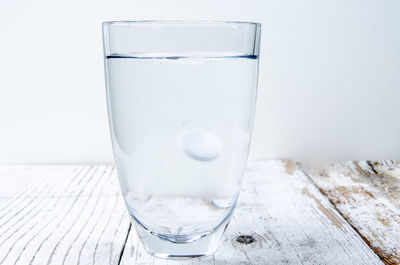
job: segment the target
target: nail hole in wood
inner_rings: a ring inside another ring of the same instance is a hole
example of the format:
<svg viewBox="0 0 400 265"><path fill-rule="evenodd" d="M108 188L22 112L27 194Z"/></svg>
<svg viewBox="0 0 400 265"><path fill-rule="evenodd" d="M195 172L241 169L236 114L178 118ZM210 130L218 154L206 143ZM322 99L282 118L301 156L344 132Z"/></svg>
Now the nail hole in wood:
<svg viewBox="0 0 400 265"><path fill-rule="evenodd" d="M249 245L247 244L251 244L256 241L255 238L249 235L241 235L236 238L236 241L242 244Z"/></svg>

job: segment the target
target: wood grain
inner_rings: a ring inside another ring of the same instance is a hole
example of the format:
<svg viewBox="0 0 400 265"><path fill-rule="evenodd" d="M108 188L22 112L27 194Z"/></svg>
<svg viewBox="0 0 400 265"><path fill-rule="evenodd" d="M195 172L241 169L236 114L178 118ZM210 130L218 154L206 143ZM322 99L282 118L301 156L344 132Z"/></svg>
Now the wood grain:
<svg viewBox="0 0 400 265"><path fill-rule="evenodd" d="M291 160L250 161L244 180L241 194L237 208L219 249L214 255L200 259L177 261L157 259L144 252L134 231L131 227L121 198L115 170L112 166L0 166L0 265L21 264L223 264L383 264L371 248L375 251L386 264L398 264L399 220L399 188L400 174L399 165L391 161L334 164L329 167L304 167L310 178ZM255 242L243 240L250 236Z"/></svg>
<svg viewBox="0 0 400 265"><path fill-rule="evenodd" d="M133 229L130 232L122 258L121 264L184 264L307 264L382 264L379 258L368 246L357 233L335 209L330 203L311 182L309 178L291 161L268 160L270 161L258 161L249 163L244 181L239 203L219 249L214 255L205 258L182 261L176 261L157 259L145 253L139 242L137 235ZM252 244L241 244L236 240L239 235L249 235L256 239Z"/></svg>
<svg viewBox="0 0 400 265"><path fill-rule="evenodd" d="M320 165L312 164L302 166L308 175L319 188L329 199L334 204L336 208L364 239L369 245L380 257L385 264L400 264L400 168L399 164L392 161L370 162L372 161L361 161L357 162L345 162Z"/></svg>
<svg viewBox="0 0 400 265"><path fill-rule="evenodd" d="M0 257L0 264L118 264L130 225L120 198L115 169L111 166L0 166Z"/></svg>

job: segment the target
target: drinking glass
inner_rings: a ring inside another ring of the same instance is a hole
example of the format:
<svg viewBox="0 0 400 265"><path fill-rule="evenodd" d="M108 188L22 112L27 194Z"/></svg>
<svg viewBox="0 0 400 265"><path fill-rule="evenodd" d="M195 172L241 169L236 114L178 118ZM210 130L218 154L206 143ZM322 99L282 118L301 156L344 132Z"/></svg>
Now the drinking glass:
<svg viewBox="0 0 400 265"><path fill-rule="evenodd" d="M260 35L261 24L244 22L194 22L172 21L118 21L103 23L106 86L109 122L115 163L121 189L128 213L146 251L155 256L180 258L203 256L214 252L229 222L237 201L248 154L255 111Z"/></svg>

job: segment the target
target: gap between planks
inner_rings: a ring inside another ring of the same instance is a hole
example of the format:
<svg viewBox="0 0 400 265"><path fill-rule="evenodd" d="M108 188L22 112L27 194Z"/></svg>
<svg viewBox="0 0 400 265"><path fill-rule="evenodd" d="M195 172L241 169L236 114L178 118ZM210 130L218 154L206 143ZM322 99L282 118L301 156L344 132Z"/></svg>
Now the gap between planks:
<svg viewBox="0 0 400 265"><path fill-rule="evenodd" d="M127 233L125 239L124 243L123 241L122 249L119 256L118 261L118 265L121 264L122 259L124 252L126 248L127 243L131 229L132 229L132 225L130 222L129 225Z"/></svg>

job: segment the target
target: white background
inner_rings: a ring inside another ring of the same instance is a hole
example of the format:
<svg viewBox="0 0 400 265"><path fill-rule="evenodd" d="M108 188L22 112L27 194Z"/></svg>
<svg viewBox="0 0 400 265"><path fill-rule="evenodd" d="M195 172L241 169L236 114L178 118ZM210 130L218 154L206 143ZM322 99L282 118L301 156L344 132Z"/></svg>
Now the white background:
<svg viewBox="0 0 400 265"><path fill-rule="evenodd" d="M187 1L181 0L129 0L97 1L71 0L65 1L43 0L0 0L0 163L87 163L112 162L112 156L107 124L102 51L101 22L108 20L176 19L181 20L235 20L254 21L263 23L258 103L251 158L284 158L303 159L311 157L338 159L400 159L400 27L400 1L376 0L314 0L310 1L216 0Z"/></svg>

